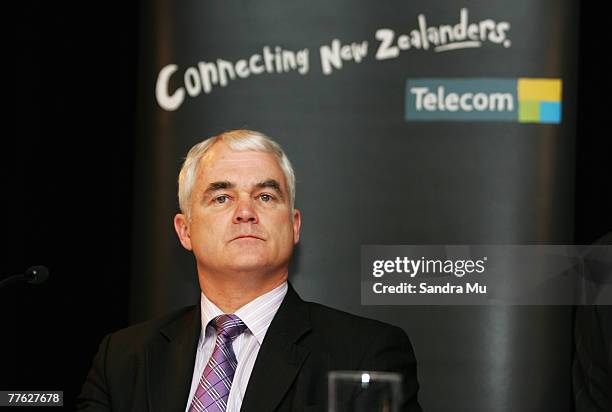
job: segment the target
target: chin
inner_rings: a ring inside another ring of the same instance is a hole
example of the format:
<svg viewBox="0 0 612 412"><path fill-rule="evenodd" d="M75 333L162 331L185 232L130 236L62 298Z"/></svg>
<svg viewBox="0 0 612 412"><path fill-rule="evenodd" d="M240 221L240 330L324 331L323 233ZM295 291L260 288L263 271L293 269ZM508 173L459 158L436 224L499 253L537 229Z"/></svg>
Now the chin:
<svg viewBox="0 0 612 412"><path fill-rule="evenodd" d="M266 259L261 256L238 256L231 260L230 266L234 270L238 272L250 272L260 270L269 267L269 263L267 259Z"/></svg>

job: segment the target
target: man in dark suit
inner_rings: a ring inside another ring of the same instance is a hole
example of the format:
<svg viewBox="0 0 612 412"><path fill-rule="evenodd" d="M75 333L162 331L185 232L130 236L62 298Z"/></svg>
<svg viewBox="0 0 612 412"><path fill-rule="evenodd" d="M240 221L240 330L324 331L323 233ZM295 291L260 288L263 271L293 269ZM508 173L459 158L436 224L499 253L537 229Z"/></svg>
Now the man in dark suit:
<svg viewBox="0 0 612 412"><path fill-rule="evenodd" d="M574 336L573 389L576 412L599 412L612 411L612 306L588 305L576 307L574 323ZM609 246L612 242L612 231L594 241L594 247L588 249L583 259L585 271L595 280L591 293L596 296L599 292L599 285L612 283L611 255Z"/></svg>
<svg viewBox="0 0 612 412"><path fill-rule="evenodd" d="M401 375L401 410L418 412L416 362L410 340L400 328L303 301L287 282L289 260L300 233L301 215L294 207L295 179L289 160L277 144L259 132L237 129L203 141L190 150L179 176L179 200L181 211L173 221L181 244L195 255L201 292L200 305L185 308L159 318L105 336L78 400L78 410L121 411L276 411L327 410L327 373L333 370L392 371ZM351 401L366 402L365 396L354 391Z"/></svg>

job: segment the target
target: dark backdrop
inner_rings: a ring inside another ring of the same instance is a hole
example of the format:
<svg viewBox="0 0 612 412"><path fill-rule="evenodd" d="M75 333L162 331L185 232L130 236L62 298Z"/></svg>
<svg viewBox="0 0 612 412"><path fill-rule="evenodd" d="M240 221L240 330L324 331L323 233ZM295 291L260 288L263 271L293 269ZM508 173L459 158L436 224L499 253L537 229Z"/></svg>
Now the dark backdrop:
<svg viewBox="0 0 612 412"><path fill-rule="evenodd" d="M0 290L1 338L0 389L63 389L68 405L74 401L102 335L127 325L131 229L133 143L135 124L136 83L138 75L137 59L138 5L133 3L63 4L39 1L22 3L14 14L14 75L7 78L15 90L9 106L15 109L12 135L5 131L3 202L7 207L3 217L0 277L19 272L32 264L45 264L51 269L52 277L44 286L16 285ZM612 163L608 159L611 146L606 123L607 102L604 95L610 67L602 45L607 41L605 14L592 2L582 2L581 10L577 146L576 166L575 243L589 243L612 228Z"/></svg>

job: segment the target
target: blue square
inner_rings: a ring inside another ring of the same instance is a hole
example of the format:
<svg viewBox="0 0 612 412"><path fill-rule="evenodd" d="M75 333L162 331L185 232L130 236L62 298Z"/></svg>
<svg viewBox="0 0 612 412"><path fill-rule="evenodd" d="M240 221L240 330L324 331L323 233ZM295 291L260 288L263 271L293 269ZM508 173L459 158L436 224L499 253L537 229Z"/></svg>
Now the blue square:
<svg viewBox="0 0 612 412"><path fill-rule="evenodd" d="M542 101L540 104L540 123L561 123L561 102L552 102Z"/></svg>

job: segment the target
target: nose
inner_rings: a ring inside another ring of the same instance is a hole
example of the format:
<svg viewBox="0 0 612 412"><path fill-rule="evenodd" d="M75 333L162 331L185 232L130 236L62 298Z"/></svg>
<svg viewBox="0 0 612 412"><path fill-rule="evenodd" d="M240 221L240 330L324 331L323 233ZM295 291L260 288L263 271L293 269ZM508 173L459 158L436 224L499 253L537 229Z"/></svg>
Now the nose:
<svg viewBox="0 0 612 412"><path fill-rule="evenodd" d="M237 202L236 207L233 218L233 223L258 223L258 217L256 212L254 206L252 199L244 199Z"/></svg>

